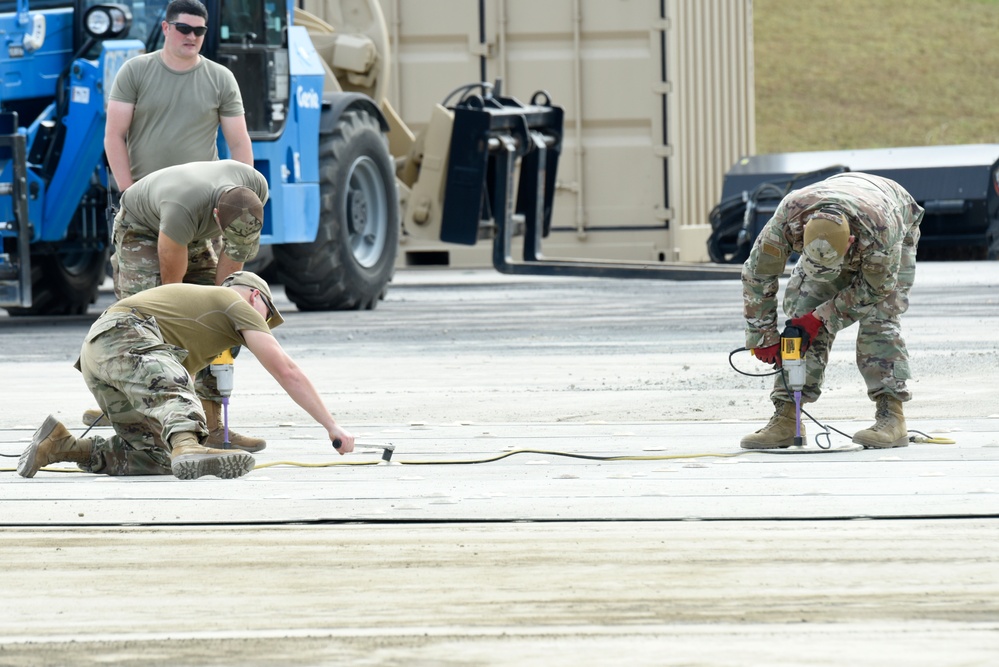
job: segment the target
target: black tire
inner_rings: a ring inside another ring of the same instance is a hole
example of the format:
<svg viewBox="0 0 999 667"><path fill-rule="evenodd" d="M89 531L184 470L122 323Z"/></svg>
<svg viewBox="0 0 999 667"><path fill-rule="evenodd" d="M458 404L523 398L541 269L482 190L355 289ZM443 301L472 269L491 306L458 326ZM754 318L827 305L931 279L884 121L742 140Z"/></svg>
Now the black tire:
<svg viewBox="0 0 999 667"><path fill-rule="evenodd" d="M96 301L97 291L105 277L105 268L109 254L109 247L102 250L82 250L69 253L60 252L48 243L44 248L34 249L32 256L32 305L28 308L8 307L7 311L12 316L57 315L81 315L86 313L90 305Z"/></svg>
<svg viewBox="0 0 999 667"><path fill-rule="evenodd" d="M244 263L243 270L249 271L255 273L271 285L280 283L278 276L273 254L273 247L269 245L262 245L259 249L258 254L252 259Z"/></svg>
<svg viewBox="0 0 999 667"><path fill-rule="evenodd" d="M313 243L276 245L273 249L279 280L284 283L287 296L302 311L373 309L382 297L393 274L399 235L399 214L393 162L377 119L364 111L350 110L342 115L331 133L320 136L320 220L316 239Z"/></svg>

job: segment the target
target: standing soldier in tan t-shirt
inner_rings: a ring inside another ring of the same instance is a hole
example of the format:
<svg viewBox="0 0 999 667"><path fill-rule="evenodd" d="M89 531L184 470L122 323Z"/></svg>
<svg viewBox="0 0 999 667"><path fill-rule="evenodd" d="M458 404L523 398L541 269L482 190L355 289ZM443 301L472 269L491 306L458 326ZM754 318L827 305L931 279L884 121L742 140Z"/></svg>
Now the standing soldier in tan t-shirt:
<svg viewBox="0 0 999 667"><path fill-rule="evenodd" d="M324 427L340 455L353 451L355 437L338 425L305 373L286 353L270 331L284 321L274 305L268 284L250 271L232 273L221 287L180 284L163 285L121 300L99 317L86 336L77 365L89 388L117 433L109 438L98 436L77 439L51 415L47 418L19 459L18 474L32 478L42 466L69 460L88 472L120 476L127 475L172 474L184 480L210 475L226 478L241 477L254 467L254 458L244 451L216 449L206 445L209 430L191 378L221 353L235 345L245 345L295 402Z"/></svg>
<svg viewBox="0 0 999 667"><path fill-rule="evenodd" d="M241 96L235 77L227 68L200 55L207 27L207 8L197 0L173 0L168 6L161 27L164 37L163 49L128 60L116 75L109 97L105 134L105 151L119 190L123 192L137 180L159 169L189 162L218 160L216 140L220 126L233 159L248 165L253 165L252 143L247 130Z"/></svg>

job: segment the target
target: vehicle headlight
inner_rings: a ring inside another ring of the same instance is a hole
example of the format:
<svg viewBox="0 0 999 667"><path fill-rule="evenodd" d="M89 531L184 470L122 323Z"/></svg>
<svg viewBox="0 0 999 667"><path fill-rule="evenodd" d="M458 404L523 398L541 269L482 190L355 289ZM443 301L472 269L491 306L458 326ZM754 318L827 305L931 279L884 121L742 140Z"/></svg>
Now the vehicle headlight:
<svg viewBox="0 0 999 667"><path fill-rule="evenodd" d="M88 9L84 16L84 28L90 36L96 39L115 39L127 33L131 25L132 17L130 10L125 5L109 4L107 5L96 5Z"/></svg>

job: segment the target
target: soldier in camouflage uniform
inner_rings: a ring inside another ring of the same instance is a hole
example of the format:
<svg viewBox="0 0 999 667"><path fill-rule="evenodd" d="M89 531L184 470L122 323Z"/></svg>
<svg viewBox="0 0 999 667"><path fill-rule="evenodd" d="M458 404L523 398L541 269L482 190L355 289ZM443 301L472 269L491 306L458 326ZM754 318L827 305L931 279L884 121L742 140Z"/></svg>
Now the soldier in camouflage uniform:
<svg viewBox="0 0 999 667"><path fill-rule="evenodd" d="M120 300L159 285L183 282L204 285L218 285L232 272L241 270L244 263L258 253L264 206L268 197L267 180L252 167L233 160L189 163L161 169L139 180L122 194L121 207L115 219L113 238L115 251L112 258L115 294ZM221 421L221 400L213 376L205 372L197 380L198 392L204 402L204 409L212 426L209 444L222 447L224 437ZM230 432L230 446L252 452L263 450L265 440ZM211 241L221 233L224 241L223 253L217 257ZM83 423L92 424L100 417L100 410L86 410Z"/></svg>
<svg viewBox="0 0 999 667"><path fill-rule="evenodd" d="M340 454L352 451L355 438L336 423L307 377L285 353L270 331L284 321L275 306L267 283L251 272L236 272L219 287L176 284L157 287L120 301L102 314L86 336L77 366L102 410L108 415L116 433L113 437L74 438L53 416L48 417L18 461L18 474L32 478L40 468L55 462L72 461L88 472L116 475L173 475L186 480L209 474L224 478L240 477L253 468L254 458L244 451L206 447L209 430L192 378L199 371L207 367L217 355L232 346L245 344L290 396L327 430L331 441L340 440Z"/></svg>
<svg viewBox="0 0 999 667"><path fill-rule="evenodd" d="M783 310L792 323L808 332L810 343L805 355L806 380L801 399L806 403L818 400L830 349L838 331L859 322L856 352L857 363L866 384L868 396L876 403L876 424L855 434L852 441L870 448L900 447L909 444L902 404L912 398L905 381L910 377L907 352L898 317L908 309L908 294L914 280L916 253L923 210L899 184L878 176L855 172L835 175L819 183L796 190L785 197L756 240L742 272L747 347L765 363L780 363L777 304L778 280L792 251L801 254L785 289ZM765 428L743 438L741 446L747 449L783 448L793 445L796 423L793 400L778 374L770 396L777 410Z"/></svg>

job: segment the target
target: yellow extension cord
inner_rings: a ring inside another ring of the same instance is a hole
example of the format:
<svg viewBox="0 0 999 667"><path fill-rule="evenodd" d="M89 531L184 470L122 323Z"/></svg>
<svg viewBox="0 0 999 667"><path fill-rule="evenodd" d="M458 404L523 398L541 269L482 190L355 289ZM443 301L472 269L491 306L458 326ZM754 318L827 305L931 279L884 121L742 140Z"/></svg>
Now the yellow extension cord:
<svg viewBox="0 0 999 667"><path fill-rule="evenodd" d="M941 444L945 445L956 444L955 440L949 438L921 436L912 436L909 441L918 444Z"/></svg>
<svg viewBox="0 0 999 667"><path fill-rule="evenodd" d="M555 456L601 461L649 461L711 457L727 458L749 453L750 450L732 453L713 453L680 455L616 456L601 457L546 450L520 449L484 459L467 459L393 460L391 464L412 465L446 465L487 463L497 461L518 454L531 454ZM383 462L380 460L376 461L353 462L349 461L335 461L324 463L305 463L290 461L277 461L256 465L254 469L281 466L310 467L327 467L343 465L375 465Z"/></svg>
<svg viewBox="0 0 999 667"><path fill-rule="evenodd" d="M391 464L408 465L467 465L494 462L518 454L532 454L564 457L598 461L656 461L703 458L730 458L753 453L773 454L828 453L858 451L852 447L832 449L783 450L745 450L728 453L679 454L675 455L643 455L595 456L547 450L522 449L514 450L493 457L478 459L393 460ZM278 461L256 464L253 470L276 467L322 468L340 466L368 466L380 464L384 461L380 460L356 461L348 460L313 463L290 461ZM911 436L909 441L919 444L956 444L955 440L939 437ZM77 469L43 467L38 471L62 473L79 473L84 471ZM0 468L0 472L16 472L16 468Z"/></svg>
<svg viewBox="0 0 999 667"><path fill-rule="evenodd" d="M528 454L549 455L600 461L651 461L677 459L686 459L710 457L727 458L755 452L754 449L731 453L713 453L680 455L616 456L601 457L544 450L521 449L484 459L443 459L421 460L393 460L391 464L410 465L448 465L489 463L518 454ZM278 461L256 464L254 470L280 466L310 468L320 468L340 466L368 466L382 464L382 459L377 460L357 461L348 460L313 463L290 461ZM42 472L77 473L84 471L77 469L43 467L38 470ZM16 472L16 468L0 468L0 472ZM756 453L767 453L760 450L755 450Z"/></svg>

